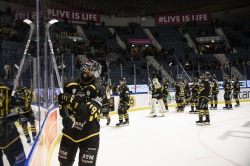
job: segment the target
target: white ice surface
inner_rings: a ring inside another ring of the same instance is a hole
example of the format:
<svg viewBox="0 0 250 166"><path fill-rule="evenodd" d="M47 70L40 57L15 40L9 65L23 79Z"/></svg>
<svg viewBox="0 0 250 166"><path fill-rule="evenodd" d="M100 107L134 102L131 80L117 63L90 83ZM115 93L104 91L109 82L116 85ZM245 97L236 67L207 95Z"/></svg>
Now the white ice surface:
<svg viewBox="0 0 250 166"><path fill-rule="evenodd" d="M250 103L245 103L241 102L241 107L230 110L222 110L223 104L220 104L218 110L210 110L211 125L201 126L196 125L194 121L198 120L198 114L189 114L190 107L186 107L184 113L177 113L175 109L171 106L169 113L164 117L158 116L154 118L149 115L150 110L137 111L129 113L130 119L130 126L116 127L115 125L118 121L118 115L111 116L111 122L110 126L106 126L106 120L101 119L100 147L97 159L97 166L183 166L241 166L250 166ZM55 150L52 157L51 166L59 166L58 158L59 144ZM78 156L76 158L74 166L78 166Z"/></svg>

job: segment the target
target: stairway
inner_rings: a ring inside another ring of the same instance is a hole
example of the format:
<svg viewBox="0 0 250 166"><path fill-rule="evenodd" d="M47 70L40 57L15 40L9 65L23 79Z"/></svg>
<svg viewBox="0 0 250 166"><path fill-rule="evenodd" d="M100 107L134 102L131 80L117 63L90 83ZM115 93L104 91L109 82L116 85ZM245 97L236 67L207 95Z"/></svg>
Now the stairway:
<svg viewBox="0 0 250 166"><path fill-rule="evenodd" d="M161 70L163 76L168 78L170 82L171 83L175 82L174 78L168 74L162 66L157 62L153 56L147 56L146 59L149 60L150 64L152 64L155 68L157 70Z"/></svg>
<svg viewBox="0 0 250 166"><path fill-rule="evenodd" d="M187 33L184 35L183 35L182 30L182 28L179 28L179 30L183 36L186 38L188 42L188 44L190 47L195 49L195 53L198 54L198 52L197 48L195 44L188 33ZM201 55L204 53L200 52Z"/></svg>
<svg viewBox="0 0 250 166"><path fill-rule="evenodd" d="M152 41L152 44L159 50L163 49L162 48L161 46L156 40L152 34L149 29L143 29L143 30Z"/></svg>
<svg viewBox="0 0 250 166"><path fill-rule="evenodd" d="M77 24L77 33L82 37L83 37L84 40L87 40L87 38L80 25L79 27Z"/></svg>
<svg viewBox="0 0 250 166"><path fill-rule="evenodd" d="M215 28L215 33L216 31L217 35L224 37L226 40L226 45L231 51L232 49L232 48L231 48L228 40L221 28L220 27L216 29ZM230 53L237 53L237 49L236 51L233 47L233 51L233 52Z"/></svg>
<svg viewBox="0 0 250 166"><path fill-rule="evenodd" d="M117 33L116 34L116 38L119 45L122 49L126 50L127 49L126 45L121 39ZM114 28L109 28L110 32L113 33L115 32Z"/></svg>
<svg viewBox="0 0 250 166"><path fill-rule="evenodd" d="M221 64L228 64L229 61L225 55L226 54L214 54L214 58L215 57L219 60ZM231 67L232 73L230 74L235 75L236 75L239 80L244 80L245 78L237 69L237 68L233 66Z"/></svg>

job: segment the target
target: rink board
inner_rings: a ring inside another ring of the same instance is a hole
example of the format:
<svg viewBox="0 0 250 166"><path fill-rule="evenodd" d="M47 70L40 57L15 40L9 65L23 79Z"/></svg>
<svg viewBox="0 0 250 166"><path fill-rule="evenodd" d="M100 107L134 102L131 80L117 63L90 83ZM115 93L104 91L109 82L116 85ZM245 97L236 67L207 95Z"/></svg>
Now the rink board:
<svg viewBox="0 0 250 166"><path fill-rule="evenodd" d="M33 147L25 165L30 166L46 166L50 165L50 161L53 151L60 141L62 128L61 119L59 112L59 107L55 105L55 107L48 109L41 107L41 112L43 112L42 116L46 117L42 125L41 130ZM142 110L150 108L150 95L147 93L142 93L140 94L131 94L132 102L129 112L134 111ZM239 98L242 102L244 100L249 102L250 96L250 88L241 88ZM116 114L119 106L119 100L120 100L118 95L114 95L114 105L115 111L110 113L112 115ZM171 98L171 102L169 99L169 106L171 107L176 105L175 100L175 91L170 91ZM224 90L220 90L218 97L219 104L224 102L223 94L224 96ZM38 109L37 104L32 106L36 116L37 115Z"/></svg>

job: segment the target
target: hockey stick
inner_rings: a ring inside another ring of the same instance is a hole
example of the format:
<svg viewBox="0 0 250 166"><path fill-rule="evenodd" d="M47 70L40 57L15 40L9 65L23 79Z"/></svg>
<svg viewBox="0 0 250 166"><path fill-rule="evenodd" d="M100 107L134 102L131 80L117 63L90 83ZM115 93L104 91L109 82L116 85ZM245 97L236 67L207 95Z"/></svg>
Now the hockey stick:
<svg viewBox="0 0 250 166"><path fill-rule="evenodd" d="M23 66L26 56L30 43L31 38L35 27L36 26L32 23L33 22L27 19L26 19L22 22L24 22L30 25L30 29L31 27L29 37L25 48L21 63L19 67L18 72L15 79L14 78L15 85L14 83L14 88L13 88L11 96L14 96L16 88L17 88L17 83L20 77L20 76Z"/></svg>
<svg viewBox="0 0 250 166"><path fill-rule="evenodd" d="M188 75L185 70L182 66L179 61L175 55L176 54L173 54L175 57L177 61L185 73L185 74L188 78L190 81L191 81L190 77Z"/></svg>
<svg viewBox="0 0 250 166"><path fill-rule="evenodd" d="M47 36L49 44L50 49L53 62L54 67L56 74L58 82L58 83L61 93L63 93L63 88L61 82L60 76L59 75L58 68L56 62L54 53L53 48L53 46L50 38L49 31L49 27L53 24L59 21L54 19L52 20L50 20L45 26ZM69 113L66 107L63 107L67 118L68 116L69 118Z"/></svg>

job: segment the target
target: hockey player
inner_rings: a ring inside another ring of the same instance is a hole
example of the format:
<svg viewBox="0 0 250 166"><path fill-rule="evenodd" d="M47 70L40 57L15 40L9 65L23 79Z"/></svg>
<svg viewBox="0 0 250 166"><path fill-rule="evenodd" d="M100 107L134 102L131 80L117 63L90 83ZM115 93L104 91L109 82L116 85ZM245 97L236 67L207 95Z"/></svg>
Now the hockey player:
<svg viewBox="0 0 250 166"><path fill-rule="evenodd" d="M212 88L211 102L210 100L211 104L210 110L211 109L217 109L218 99L217 97L219 92L219 86L217 78L216 80L216 76L217 75L213 74L212 79L212 81L211 81L213 85ZM213 100L215 104L214 108L213 106Z"/></svg>
<svg viewBox="0 0 250 166"><path fill-rule="evenodd" d="M112 90L108 88L110 87L107 85L106 84L104 92L105 94L103 100L102 111L101 111L104 119L105 117L107 120L107 124L106 122L107 127L109 125L111 120L109 115L110 101L110 95L112 95Z"/></svg>
<svg viewBox="0 0 250 166"><path fill-rule="evenodd" d="M22 126L23 132L27 140L27 143L31 143L31 139L29 134L28 127L27 123L29 122L31 126L33 141L35 141L37 135L35 123L35 118L34 113L31 106L32 96L32 92L31 95L28 93L28 89L25 87L19 87L19 83L17 83L17 89L12 99L12 104L16 109L18 112L19 117L19 121Z"/></svg>
<svg viewBox="0 0 250 166"><path fill-rule="evenodd" d="M26 160L26 156L24 150L21 138L20 139L20 134L15 124L15 123L18 119L18 117L16 116L10 116L12 117L7 117L3 120L0 120L0 132L1 130L0 139L0 164L2 166L9 165L12 166L23 166ZM7 164L6 160L2 158L4 153L6 157L9 163L10 164Z"/></svg>
<svg viewBox="0 0 250 166"><path fill-rule="evenodd" d="M199 102L198 93L199 87L197 83L197 79L195 78L193 78L193 84L191 86L192 95L191 98L190 103L191 101L191 111L188 112L192 113L196 113L197 112L198 114L198 102L199 104L198 100ZM194 110L194 108L196 105L196 110Z"/></svg>
<svg viewBox="0 0 250 166"><path fill-rule="evenodd" d="M156 117L158 112L155 110L157 110L156 107L156 103L158 100L158 104L160 108L161 115L164 116L166 114L166 110L164 105L163 98L162 94L164 87L162 87L160 83L159 83L157 78L154 78L153 80L153 84L150 89L151 91L152 96L151 103L152 103L151 106L151 110L150 115L153 115L153 117Z"/></svg>
<svg viewBox="0 0 250 166"><path fill-rule="evenodd" d="M190 87L186 80L184 80L184 91L185 101L185 105L190 105L190 94L191 90L190 92Z"/></svg>
<svg viewBox="0 0 250 166"><path fill-rule="evenodd" d="M61 166L72 166L74 162L77 150L80 149L79 156L79 166L87 165L92 166L96 166L96 160L99 147L99 134L100 130L99 119L100 111L102 106L104 93L104 89L101 85L96 79L101 74L102 68L100 64L92 60L83 65L81 78L70 79L64 87L64 92L58 96L60 115L63 117L62 121L64 128L62 131L62 139L60 145L59 154L58 158ZM75 124L71 117L68 117L65 110L67 105L69 115L75 116Z"/></svg>
<svg viewBox="0 0 250 166"><path fill-rule="evenodd" d="M178 82L179 83L175 84L174 89L176 93L175 96L176 96L177 110L178 111L184 111L184 84L182 82L182 78L178 78Z"/></svg>
<svg viewBox="0 0 250 166"><path fill-rule="evenodd" d="M2 119L6 118L9 113L11 112L11 107L10 109L11 103L11 90L10 88L5 86L1 83L0 84L0 109L1 113L0 111L1 119Z"/></svg>
<svg viewBox="0 0 250 166"><path fill-rule="evenodd" d="M211 88L212 90L211 84L209 80L210 74L209 72L205 72L204 76L202 77L205 79L201 79L200 77L199 83L200 81L199 92L198 90L199 100L198 110L199 120L195 123L198 124L203 125L203 123L206 124L210 124L210 120L208 106L209 99L211 98L211 92L210 94ZM206 117L205 121L203 121L203 116L204 112Z"/></svg>
<svg viewBox="0 0 250 166"><path fill-rule="evenodd" d="M238 81L236 76L234 74L233 79L234 83L233 84L233 93L236 103L235 107L239 107L240 105L239 99L238 96L240 92L240 85L239 81Z"/></svg>
<svg viewBox="0 0 250 166"><path fill-rule="evenodd" d="M231 81L229 80L229 76L226 74L225 73L224 79L225 81L222 85L223 88L224 86L225 94L224 92L225 107L222 108L224 109L232 109L231 97L232 85Z"/></svg>
<svg viewBox="0 0 250 166"><path fill-rule="evenodd" d="M10 88L5 86L1 83L0 84L0 109L1 113L0 120L0 141L0 165L2 166L6 164L11 166L18 165L24 165L26 158L22 142L20 138L20 134L15 124L15 123L18 119L18 116L12 116L6 117L12 112L11 109L11 99L10 94L11 96L11 90ZM3 154L5 154L9 164L5 163L3 159Z"/></svg>
<svg viewBox="0 0 250 166"><path fill-rule="evenodd" d="M162 84L163 88L163 92L162 92L164 104L166 109L166 111L168 111L168 107L167 98L169 93L169 89L168 80L169 79L165 78L163 80L163 86Z"/></svg>
<svg viewBox="0 0 250 166"><path fill-rule="evenodd" d="M120 122L116 124L116 126L127 125L129 124L129 113L128 115L127 110L131 107L129 106L130 98L129 89L126 84L126 78L121 78L120 81L120 86L121 87L117 88L117 92L121 93L120 94L120 105L118 109L119 121ZM125 120L123 123L123 115Z"/></svg>

